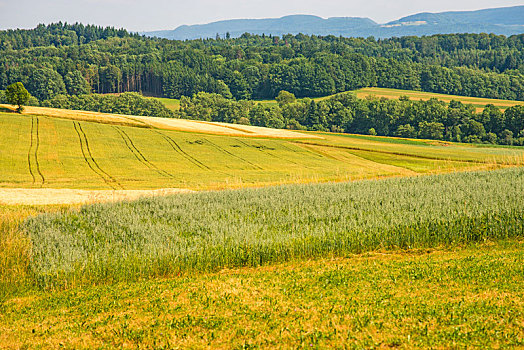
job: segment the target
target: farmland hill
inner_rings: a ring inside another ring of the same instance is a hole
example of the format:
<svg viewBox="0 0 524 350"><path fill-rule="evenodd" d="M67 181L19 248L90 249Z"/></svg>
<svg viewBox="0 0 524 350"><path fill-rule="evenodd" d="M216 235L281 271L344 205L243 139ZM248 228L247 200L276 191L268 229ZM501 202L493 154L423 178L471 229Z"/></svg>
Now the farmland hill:
<svg viewBox="0 0 524 350"><path fill-rule="evenodd" d="M134 191L131 195L142 195L135 190L179 189L188 190L212 190L228 188L256 187L280 184L342 181L428 174L466 170L488 170L501 165L522 166L524 150L519 148L505 149L432 140L395 138L365 135L340 134L321 132L305 132L171 118L144 117L28 106L22 114L0 111L0 204L64 204L50 195L90 199L99 199L100 190L118 191L110 195L125 195L125 191ZM36 190L25 194L20 192L20 188ZM98 190L90 194L78 190Z"/></svg>
<svg viewBox="0 0 524 350"><path fill-rule="evenodd" d="M503 35L511 35L524 33L524 6L516 6L472 11L464 11L433 13L421 13L412 15L384 24L379 24L369 18L349 17L334 17L325 19L317 16L307 15L292 15L279 18L255 19L235 19L195 25L183 25L173 30L165 30L141 33L146 35L178 40L205 38L215 38L217 34L224 38L227 32L233 37L238 37L244 33L274 35L290 34L327 35L350 37L364 37L373 36L379 38L386 38L398 36L427 35L457 33L491 33Z"/></svg>

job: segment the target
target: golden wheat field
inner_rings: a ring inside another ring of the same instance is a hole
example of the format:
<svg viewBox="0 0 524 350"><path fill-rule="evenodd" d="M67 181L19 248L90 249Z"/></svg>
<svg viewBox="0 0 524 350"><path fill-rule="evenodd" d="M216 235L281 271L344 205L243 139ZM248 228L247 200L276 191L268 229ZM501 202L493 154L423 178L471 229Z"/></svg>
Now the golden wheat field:
<svg viewBox="0 0 524 350"><path fill-rule="evenodd" d="M70 193L71 198L121 198L127 190L181 189L194 190L249 187L275 184L338 181L414 175L473 169L486 169L522 164L524 152L516 148L488 148L451 143L323 133L298 133L290 131L215 123L205 123L186 120L123 116L29 107L24 115L0 113L0 189L4 203L25 203L31 202L30 195L51 198L50 193L40 189L104 190L108 193L92 192L81 195ZM31 188L40 190L33 194L6 192L8 188ZM35 203L45 203L45 199L34 198ZM129 198L135 198L138 194L129 192Z"/></svg>

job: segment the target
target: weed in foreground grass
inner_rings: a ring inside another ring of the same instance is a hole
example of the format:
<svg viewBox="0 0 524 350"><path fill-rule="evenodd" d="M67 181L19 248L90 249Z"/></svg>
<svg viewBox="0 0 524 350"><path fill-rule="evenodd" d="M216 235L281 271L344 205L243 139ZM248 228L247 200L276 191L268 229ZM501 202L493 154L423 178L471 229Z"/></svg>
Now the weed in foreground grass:
<svg viewBox="0 0 524 350"><path fill-rule="evenodd" d="M399 249L451 245L524 236L524 168L487 172L461 173L444 175L336 184L283 186L270 188L189 194L112 204L85 206L78 212L45 215L29 219L25 225L33 242L31 272L40 287L48 287L88 282L123 281L152 276L168 276L191 271L211 271L225 267L256 266L296 259L372 251L379 249Z"/></svg>

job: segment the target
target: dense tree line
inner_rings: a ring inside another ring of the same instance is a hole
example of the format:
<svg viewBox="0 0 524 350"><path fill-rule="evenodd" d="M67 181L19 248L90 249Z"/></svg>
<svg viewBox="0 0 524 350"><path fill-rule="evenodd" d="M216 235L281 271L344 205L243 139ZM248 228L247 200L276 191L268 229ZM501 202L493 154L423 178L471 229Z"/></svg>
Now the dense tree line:
<svg viewBox="0 0 524 350"><path fill-rule="evenodd" d="M64 46L84 44L93 41L115 37L128 37L132 36L137 37L139 35L130 33L123 29L116 29L112 27L103 27L91 25L84 25L80 23L70 24L60 22L47 25L40 24L34 29L28 30L20 29L0 31L0 50L7 50L11 49L18 50L26 49L36 47L51 46Z"/></svg>
<svg viewBox="0 0 524 350"><path fill-rule="evenodd" d="M297 100L293 94L283 91L277 96L278 105L273 106L251 101L238 101L227 99L220 95L201 92L190 98L181 98L180 117L191 119L256 125L277 128L300 129L364 134L453 141L458 142L524 145L524 106L520 105L508 108L504 112L492 105L487 105L481 113L476 113L476 108L472 105L466 105L457 101L452 101L448 104L435 99L414 101L406 97L395 100L371 98L367 99L359 99L352 93L338 94L328 99L317 101L307 98Z"/></svg>
<svg viewBox="0 0 524 350"><path fill-rule="evenodd" d="M147 38L112 28L58 23L29 30L0 31L0 89L19 81L25 85L31 94L41 100L47 100L61 94L80 95L91 92L102 93L141 92L146 95L172 97L191 96L202 91L240 100L273 98L282 90L290 91L298 97L318 97L369 86L408 89L472 96L524 100L524 35L508 37L484 34L460 34L397 38L382 40L326 36L286 35L281 38L246 34L236 39L216 39L185 41L175 41Z"/></svg>
<svg viewBox="0 0 524 350"><path fill-rule="evenodd" d="M29 105L120 114L162 117L175 117L198 120L242 124L276 128L321 131L442 140L458 142L499 144L524 146L524 105L519 105L508 108L503 112L494 105L486 105L481 113L477 113L475 106L454 100L447 104L434 98L427 100L411 100L407 97L402 97L397 100L372 97L360 100L354 93L343 93L318 101L309 98L297 99L294 94L281 90L274 104L262 103L251 100L235 100L216 93L199 92L190 97L182 97L180 101L180 111L172 112L156 99L145 97L135 92L128 92L117 95L100 95L96 94L68 95L60 94L40 102L34 97L30 97ZM10 103L5 92L0 90L0 103Z"/></svg>
<svg viewBox="0 0 524 350"><path fill-rule="evenodd" d="M49 99L39 102L35 97L29 98L28 105L66 109L92 111L97 112L119 114L147 116L160 117L174 117L174 113L165 107L166 106L156 99L145 97L135 92L127 92L117 95L102 95L94 94L72 95L59 94ZM0 103L10 103L4 91L0 91Z"/></svg>

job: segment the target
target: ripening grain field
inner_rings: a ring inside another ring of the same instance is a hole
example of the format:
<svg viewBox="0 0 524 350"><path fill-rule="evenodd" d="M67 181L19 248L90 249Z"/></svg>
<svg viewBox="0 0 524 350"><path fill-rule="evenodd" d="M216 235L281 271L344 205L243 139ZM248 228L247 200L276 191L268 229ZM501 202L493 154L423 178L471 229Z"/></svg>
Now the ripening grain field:
<svg viewBox="0 0 524 350"><path fill-rule="evenodd" d="M112 204L101 204L83 207L80 211L44 215L27 220L25 226L32 243L31 274L40 287L134 280L145 277L164 276L245 266L257 266L292 260L360 253L384 249L388 250L420 248L520 237L524 236L524 168L488 172L477 172L335 184L309 185L292 185L266 188L187 194Z"/></svg>
<svg viewBox="0 0 524 350"><path fill-rule="evenodd" d="M313 133L308 133L312 138L286 139L262 137L244 137L128 126L100 114L100 122L64 119L54 117L0 113L0 187L17 188L47 188L124 190L139 189L180 188L199 190L249 187L278 184L341 181L469 170L490 169L508 165L512 166L524 164L524 150L517 148L491 148L431 141Z"/></svg>
<svg viewBox="0 0 524 350"><path fill-rule="evenodd" d="M369 96L373 96L379 98L397 99L402 96L406 96L413 100L428 100L432 98L435 98L446 103L448 103L453 100L461 102L465 104L471 104L477 107L477 112L482 109L488 104L492 104L504 110L505 109L512 106L524 104L522 101L518 101L495 99L463 96L451 95L419 91L383 88L371 87L367 88L363 88L355 91L358 98L365 98Z"/></svg>

